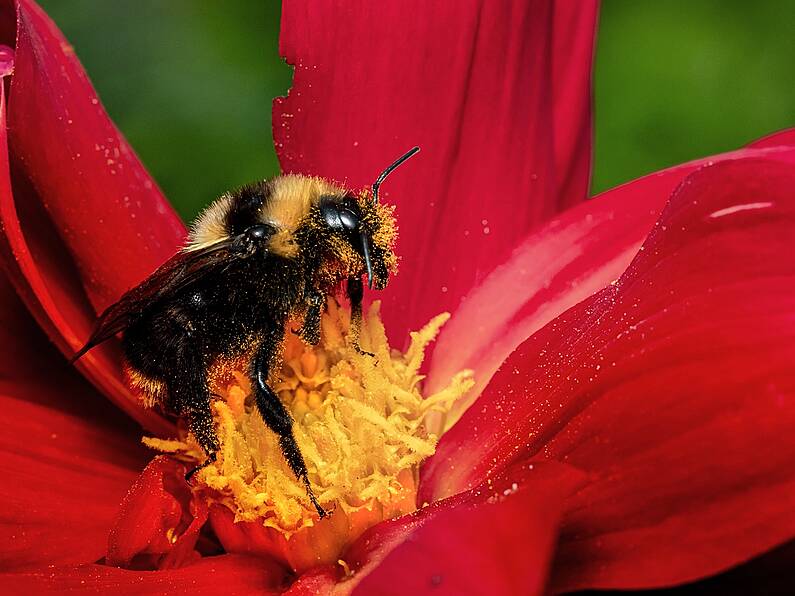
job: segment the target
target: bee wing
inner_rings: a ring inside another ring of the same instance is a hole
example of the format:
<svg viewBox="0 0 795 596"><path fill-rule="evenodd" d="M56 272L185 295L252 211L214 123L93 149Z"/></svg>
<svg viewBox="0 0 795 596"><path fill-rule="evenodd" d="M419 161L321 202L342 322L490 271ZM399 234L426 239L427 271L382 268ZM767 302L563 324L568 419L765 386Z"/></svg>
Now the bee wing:
<svg viewBox="0 0 795 596"><path fill-rule="evenodd" d="M74 362L91 349L121 332L137 321L146 309L159 302L174 296L179 292L205 277L222 271L229 266L231 262L239 258L229 250L230 242L224 241L203 248L179 252L167 261L139 285L126 292L118 301L110 306L98 317L91 335L84 346L69 361Z"/></svg>

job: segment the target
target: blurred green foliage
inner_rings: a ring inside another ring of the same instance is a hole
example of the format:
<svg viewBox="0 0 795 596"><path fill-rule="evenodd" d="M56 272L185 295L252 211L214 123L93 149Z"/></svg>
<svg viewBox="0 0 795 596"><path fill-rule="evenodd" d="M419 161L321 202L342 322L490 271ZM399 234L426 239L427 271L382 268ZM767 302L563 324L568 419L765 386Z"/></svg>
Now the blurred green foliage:
<svg viewBox="0 0 795 596"><path fill-rule="evenodd" d="M106 108L181 215L188 220L215 197L235 186L277 174L279 170L271 135L271 104L273 97L287 93L293 72L278 56L279 2L268 0L38 0L43 7L65 33L90 76Z"/></svg>
<svg viewBox="0 0 795 596"><path fill-rule="evenodd" d="M279 4L274 0L39 0L72 42L109 111L183 217L188 219L217 195L235 185L276 174L278 168L270 133L271 99L287 91L292 72L277 55ZM795 10L790 2L773 0L603 0L595 72L596 137L593 191L597 192L652 171L698 157L735 148L759 136L795 124Z"/></svg>
<svg viewBox="0 0 795 596"><path fill-rule="evenodd" d="M597 192L658 169L699 157L737 148L758 137L795 124L795 4L786 0L603 0L595 72L595 164L592 190Z"/></svg>

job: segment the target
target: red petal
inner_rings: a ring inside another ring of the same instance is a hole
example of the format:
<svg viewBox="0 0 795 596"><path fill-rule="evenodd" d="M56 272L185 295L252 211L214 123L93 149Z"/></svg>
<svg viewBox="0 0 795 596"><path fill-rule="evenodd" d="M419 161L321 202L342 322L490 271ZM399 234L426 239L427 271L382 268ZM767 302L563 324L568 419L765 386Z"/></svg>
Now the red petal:
<svg viewBox="0 0 795 596"><path fill-rule="evenodd" d="M785 129L766 136L750 144L749 147L757 148L780 147L788 146L790 147L795 146L795 129Z"/></svg>
<svg viewBox="0 0 795 596"><path fill-rule="evenodd" d="M108 196L117 196L130 177L148 183L140 166L99 106L90 103L95 96L67 45L36 6L21 3L19 41L11 93L20 107L11 110L12 122L16 122L11 142L13 168L9 166L5 107L0 115L0 219L4 231L0 251L9 275L34 316L63 352L70 354L83 343L93 325L94 311L85 294L95 298L106 266L117 269L116 275L139 275L138 264L149 267L155 257L145 250L131 269L118 251L131 250L142 243L138 232L129 232L129 222L137 221L156 234L165 234L163 225L149 221L164 209L159 193L146 204L141 189L134 192L138 206L109 218L107 211L114 202L106 200ZM143 410L127 389L120 375L120 353L116 346L108 344L84 358L79 366L89 379L122 408L154 432L168 433L172 428L156 413ZM107 166L100 172L90 170L87 164L77 172L73 163L83 164L76 154L94 155L98 151L84 147L90 130L119 146L122 169L108 181ZM74 132L59 141L65 121L73 121ZM86 264L100 254L107 260L103 267ZM132 283L132 278L113 291L119 293ZM87 246L84 257L77 253L79 244ZM127 229L116 221L122 219L128 222ZM107 239L118 230L121 236ZM105 230L97 236L95 226ZM65 180L70 171L75 180ZM74 254L82 273L75 267ZM5 50L2 57L10 56L10 50ZM39 128L50 122L48 130ZM66 87L53 87L58 82ZM85 103L92 106L87 113Z"/></svg>
<svg viewBox="0 0 795 596"><path fill-rule="evenodd" d="M598 15L598 2L554 2L553 7L553 40L551 72L552 92L553 131L556 185L558 197L557 211L579 204L589 191L591 173L592 133L592 93L591 66L595 49L594 39Z"/></svg>
<svg viewBox="0 0 795 596"><path fill-rule="evenodd" d="M496 370L514 349L537 330L569 308L604 287L623 273L658 217L664 200L638 200L636 189L624 187L568 211L526 238L506 263L498 267L466 297L438 338L429 369L426 389L429 395L446 386L453 375L462 369L473 369L476 385L465 404L460 404L455 413L459 413L480 394ZM653 185L659 181L648 179ZM649 192L648 197L658 198Z"/></svg>
<svg viewBox="0 0 795 596"><path fill-rule="evenodd" d="M544 590L564 498L583 478L566 467L542 464L536 469L515 468L503 477L475 491L433 505L415 515L378 526L362 539L366 542L376 542L377 563L372 570L358 571L366 573L354 590L354 594L463 594L467 593L510 594L542 594Z"/></svg>
<svg viewBox="0 0 795 596"><path fill-rule="evenodd" d="M108 117L71 47L52 22L32 0L18 0L18 21L16 58L9 99L10 154L19 161L21 172L31 181L76 264L88 296L98 311L116 300L121 293L144 278L172 254L184 239L185 228L127 143Z"/></svg>
<svg viewBox="0 0 795 596"><path fill-rule="evenodd" d="M110 533L106 560L109 565L129 567L136 558L134 567L175 568L199 556L194 550L200 531L207 519L207 505L204 499L194 499L190 487L184 480L186 470L185 466L165 456L158 456L149 463L123 500L116 522Z"/></svg>
<svg viewBox="0 0 795 596"><path fill-rule="evenodd" d="M143 449L137 446L137 432L129 420L124 417L67 365L30 318L4 278L0 276L0 426L0 502L4 503L0 516L0 568L7 570L24 569L47 564L67 564L94 561L103 556L108 533L122 497L145 461Z"/></svg>
<svg viewBox="0 0 795 596"><path fill-rule="evenodd" d="M469 399L453 412L452 421L479 395L497 369L513 350L536 331L566 310L618 278L625 270L657 218L670 194L687 175L706 165L737 158L760 157L785 161L795 161L795 150L784 141L795 134L795 129L768 138L769 147L761 140L754 144L760 149L744 149L688 163L653 174L617 188L565 213L526 238L506 263L497 268L466 297L438 338L429 369L426 389L430 394L447 385L452 375L463 369L473 369L477 386L469 393Z"/></svg>
<svg viewBox="0 0 795 596"><path fill-rule="evenodd" d="M154 571L134 571L99 565L85 565L70 567L43 568L34 572L19 574L0 574L0 581L6 593L21 594L65 593L112 594L116 596L150 594L189 594L193 596L223 594L279 594L282 575L275 574L267 562L261 559L239 555L224 555L204 558L192 565L177 569Z"/></svg>
<svg viewBox="0 0 795 596"><path fill-rule="evenodd" d="M342 180L354 188L371 184L380 171L409 147L419 144L424 151L391 177L383 190L387 201L397 203L401 235L398 247L402 271L387 290L383 312L391 335L402 341L408 328L419 326L442 310L452 310L474 281L500 263L530 227L586 197L590 146L590 74L596 3L565 6L549 1L513 4L479 2L460 4L394 1L375 5L364 1L344 8L333 2L311 3L286 2L282 14L281 52L296 69L291 95L274 104L274 134L283 169Z"/></svg>
<svg viewBox="0 0 795 596"><path fill-rule="evenodd" d="M477 483L512 460L529 457L559 459L590 472L591 483L570 500L556 570L554 589L563 591L592 587L647 587L686 581L725 569L793 537L795 525L790 506L795 498L795 443L790 438L795 419L795 343L794 296L795 267L790 241L795 233L795 174L791 166L767 160L747 159L710 166L689 177L674 196L636 259L618 282L554 320L521 346L504 364L478 402L443 439L431 465L424 491L444 495Z"/></svg>
<svg viewBox="0 0 795 596"><path fill-rule="evenodd" d="M713 594L723 596L746 596L750 594L763 594L767 596L791 596L795 591L795 578L792 571L795 566L795 541L785 545L726 572L697 582L654 592L653 596L701 596L707 594ZM620 596L650 596L649 591L637 592L621 591Z"/></svg>
<svg viewBox="0 0 795 596"><path fill-rule="evenodd" d="M296 581L292 583L289 589L283 592L284 596L314 596L326 594L332 594L338 582L338 574L336 569L331 566L323 566L309 571L301 575Z"/></svg>

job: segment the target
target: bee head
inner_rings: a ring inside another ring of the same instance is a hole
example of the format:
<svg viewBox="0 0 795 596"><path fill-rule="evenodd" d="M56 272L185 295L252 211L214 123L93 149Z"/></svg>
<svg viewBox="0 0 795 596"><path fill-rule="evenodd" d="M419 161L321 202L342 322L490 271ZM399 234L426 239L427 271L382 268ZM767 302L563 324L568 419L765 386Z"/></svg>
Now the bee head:
<svg viewBox="0 0 795 596"><path fill-rule="evenodd" d="M329 195L321 196L319 202L319 212L322 225L338 238L343 238L348 246L357 254L364 266L363 271L357 271L356 274L366 274L369 288L383 289L387 285L390 273L394 273L397 262L393 249L396 233L396 227L392 208L380 204L378 200L378 191L381 184L389 174L404 162L419 151L419 147L414 147L395 161L380 174L372 186L372 192L365 190L357 197L349 193L342 196Z"/></svg>
<svg viewBox="0 0 795 596"><path fill-rule="evenodd" d="M357 198L353 194L320 196L318 207L320 222L330 236L330 243L335 247L334 252L341 261L357 263L351 272L351 276L366 275L369 287L379 289L386 287L390 274L394 272L397 260L392 248L396 235L396 227L391 208L373 203L368 194L364 193Z"/></svg>

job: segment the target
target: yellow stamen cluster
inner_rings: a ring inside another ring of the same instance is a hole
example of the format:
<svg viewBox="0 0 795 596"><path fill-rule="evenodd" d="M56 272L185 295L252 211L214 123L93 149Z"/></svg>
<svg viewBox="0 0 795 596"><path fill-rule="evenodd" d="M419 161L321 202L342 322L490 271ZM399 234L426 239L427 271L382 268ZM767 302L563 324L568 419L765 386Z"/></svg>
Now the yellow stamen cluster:
<svg viewBox="0 0 795 596"><path fill-rule="evenodd" d="M295 419L293 431L309 471L309 481L320 504L333 515L320 521L307 495L305 486L293 475L280 450L277 436L265 426L255 406L248 381L240 371L234 371L223 386L212 388L220 397L213 407L221 447L216 463L197 473L198 488L209 500L230 510L236 523L258 524L280 543L280 553L308 540L298 535L309 532L311 546L307 557L285 555L295 569L316 563L336 561L343 547L376 522L416 510L417 469L422 461L434 453L438 437L427 430L425 422L430 412L446 412L473 384L469 370L455 376L448 387L425 399L421 393L420 369L425 349L450 315L438 315L420 331L412 333L410 347L404 354L390 349L379 316L378 304L374 304L363 322L360 335L361 349L374 355L358 352L349 337L350 313L332 301L322 321L321 345L308 347L290 333L285 341L281 371L270 382ZM204 456L189 436L182 441L144 440L147 444L163 451L180 453L201 462Z"/></svg>

